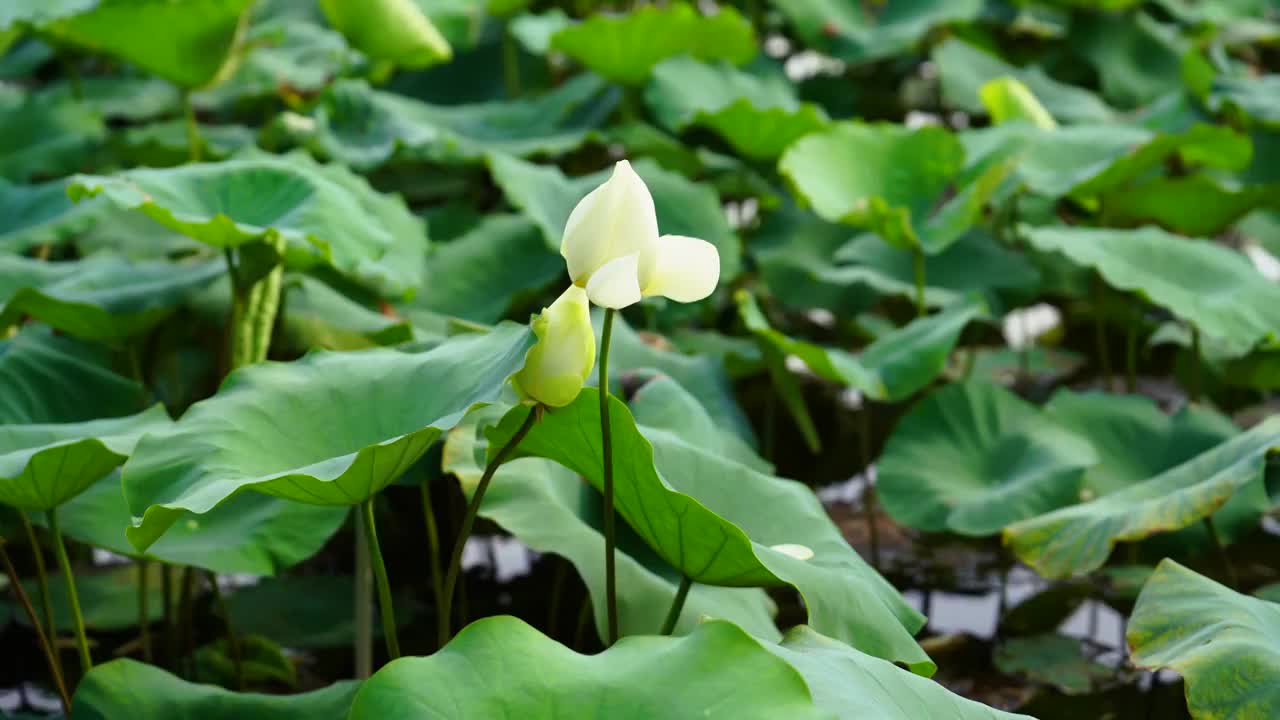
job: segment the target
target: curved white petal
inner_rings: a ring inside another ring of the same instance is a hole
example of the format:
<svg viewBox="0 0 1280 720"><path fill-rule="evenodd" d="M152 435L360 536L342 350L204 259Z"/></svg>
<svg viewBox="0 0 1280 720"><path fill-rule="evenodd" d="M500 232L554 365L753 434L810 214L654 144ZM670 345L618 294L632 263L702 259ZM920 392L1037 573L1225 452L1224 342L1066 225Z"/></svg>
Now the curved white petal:
<svg viewBox="0 0 1280 720"><path fill-rule="evenodd" d="M562 240L561 253L566 260L570 275L575 283L584 284L596 270L611 260L634 253L641 253L640 263L645 264L658 235L656 214L652 197L643 181L625 159L617 163L610 178L583 198L570 214Z"/></svg>
<svg viewBox="0 0 1280 720"><path fill-rule="evenodd" d="M652 269L646 274L642 274L642 291L644 296L661 295L679 302L694 302L705 298L713 292L719 279L720 269L718 250L709 242L696 238L674 235L664 235L657 239Z"/></svg>
<svg viewBox="0 0 1280 720"><path fill-rule="evenodd" d="M586 285L586 292L590 300L595 304L606 308L621 309L640 301L641 294L638 276L639 253L634 253L611 260L603 265L592 274Z"/></svg>

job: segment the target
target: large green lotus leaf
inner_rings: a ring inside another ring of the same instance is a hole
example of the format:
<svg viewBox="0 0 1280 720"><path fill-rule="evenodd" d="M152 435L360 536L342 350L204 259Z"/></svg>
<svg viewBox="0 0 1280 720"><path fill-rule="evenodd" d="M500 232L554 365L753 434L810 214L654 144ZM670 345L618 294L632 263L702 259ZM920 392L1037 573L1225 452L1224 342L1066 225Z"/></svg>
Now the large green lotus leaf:
<svg viewBox="0 0 1280 720"><path fill-rule="evenodd" d="M1128 230L1052 227L1025 228L1023 234L1032 246L1044 252L1059 252L1075 264L1097 270L1108 284L1118 289L1137 292L1196 327L1222 346L1222 351L1230 357L1244 355L1257 345L1280 342L1280 286L1268 281L1244 255L1213 242L1176 236L1154 227Z"/></svg>
<svg viewBox="0 0 1280 720"><path fill-rule="evenodd" d="M1009 123L1002 125L961 134L970 163L980 165L993 159L1016 157L1015 176L1032 191L1050 197L1071 196L1094 203L1094 197L1109 191L1120 195L1135 182L1173 162L1188 169L1206 166L1239 171L1248 165L1252 152L1249 138L1227 127L1197 124L1179 132L1157 132L1136 125L1092 124L1061 127L1051 130L1038 129L1026 123Z"/></svg>
<svg viewBox="0 0 1280 720"><path fill-rule="evenodd" d="M1193 718L1267 718L1280 714L1280 684L1274 682L1280 671L1280 604L1240 594L1165 558L1143 588L1127 627L1126 638L1134 665L1150 669L1170 668L1185 678L1188 710Z"/></svg>
<svg viewBox="0 0 1280 720"><path fill-rule="evenodd" d="M994 660L998 670L1005 675L1017 675L1038 684L1050 685L1068 695L1083 695L1115 678L1115 669L1087 657L1083 651L1080 639L1053 633L1032 636L1007 638L1000 646Z"/></svg>
<svg viewBox="0 0 1280 720"><path fill-rule="evenodd" d="M448 42L414 0L366 0L362 2L351 2L347 0L320 0L320 6L329 22L345 36L351 45L375 60L388 62L408 68L421 68L451 60L452 50Z"/></svg>
<svg viewBox="0 0 1280 720"><path fill-rule="evenodd" d="M94 340L118 342L144 334L171 314L191 292L212 282L225 273L226 267L221 259L184 262L132 262L116 257L101 255L66 264L70 273L49 282L21 288L5 299L0 310L0 329L13 326L27 317L34 318L73 336ZM0 260L0 275L8 274L7 261ZM13 279L0 277L0 290ZM23 272L29 268L13 268Z"/></svg>
<svg viewBox="0 0 1280 720"><path fill-rule="evenodd" d="M489 150L521 156L562 154L582 145L602 123L617 102L618 94L599 78L586 73L571 79L562 85L537 97L463 105L434 105L398 94L374 90L361 81L340 81L327 92L315 112L315 126L311 142L321 152L359 168L374 167L392 159L454 163L480 162Z"/></svg>
<svg viewBox="0 0 1280 720"><path fill-rule="evenodd" d="M65 182L61 180L33 185L19 185L0 179L0 252L19 254L42 244L56 244L73 237L94 224L99 202L74 205L66 195Z"/></svg>
<svg viewBox="0 0 1280 720"><path fill-rule="evenodd" d="M48 329L32 325L22 330L10 339L0 340L0 391L0 425L74 423L133 414L146 406L146 392L140 385L113 372L108 351L101 346L51 334Z"/></svg>
<svg viewBox="0 0 1280 720"><path fill-rule="evenodd" d="M456 337L424 353L403 353L385 348L351 353L318 352L294 363L264 363L240 369L228 378L214 397L192 406L170 432L146 436L124 470L125 493L136 522L127 532L134 546L144 551L186 511L204 514L241 491L252 490L296 501L329 506L350 506L367 499L402 475L440 435L475 406L497 400L510 376L520 369L533 337L526 326L504 325L484 335Z"/></svg>
<svg viewBox="0 0 1280 720"><path fill-rule="evenodd" d="M239 36L243 33L251 0L185 0L179 3L168 0L100 0L95 6L85 12L61 18L43 26L41 32L54 41L122 59L185 88L197 88L215 81L232 59Z"/></svg>
<svg viewBox="0 0 1280 720"><path fill-rule="evenodd" d="M494 477L479 512L539 553L555 553L571 562L590 592L597 631L604 638L607 621L602 523L602 496L573 472L552 461L530 457L504 464ZM680 576L622 523L615 568L617 587L619 629L622 635L655 634L661 628L678 587ZM705 616L731 621L759 638L781 638L773 623L774 604L761 588L736 588L695 584L690 591L675 631L684 634L692 631ZM450 433L444 452L444 471L456 474L468 494L473 492L482 470L484 446L475 426L461 426Z"/></svg>
<svg viewBox="0 0 1280 720"><path fill-rule="evenodd" d="M925 256L925 302L930 307L948 306L976 293L987 295L1001 291L1022 292L1039 288L1040 274L1024 255L1011 251L985 232L970 232L939 254ZM847 242L834 253L835 263L830 263L820 277L827 282L848 286L869 288L879 294L915 298L915 289L912 252L906 249L890 246L873 234L865 233Z"/></svg>
<svg viewBox="0 0 1280 720"><path fill-rule="evenodd" d="M60 525L64 535L84 543L132 557L156 560L176 565L188 565L222 573L245 573L255 575L274 575L316 554L343 523L347 514L346 509L305 504L250 492L237 495L203 515L185 514L157 542L140 554L129 541L126 532L133 520L123 492L120 474L117 470L105 476L58 509ZM34 515L33 521L43 524L43 515Z"/></svg>
<svg viewBox="0 0 1280 720"><path fill-rule="evenodd" d="M1159 178L1108 194L1103 201L1109 222L1122 226L1154 224L1179 233L1203 237L1214 237L1225 231L1248 213L1261 208L1280 208L1280 184L1254 185L1236 188L1228 187L1202 173L1183 177Z"/></svg>
<svg viewBox="0 0 1280 720"><path fill-rule="evenodd" d="M242 101L318 91L326 86L347 67L356 63L358 54L350 49L341 34L304 18L273 17L254 21L246 33L243 45L246 50L228 78L215 86L193 93L192 102L198 107L205 109L229 108Z"/></svg>
<svg viewBox="0 0 1280 720"><path fill-rule="evenodd" d="M217 686L194 683L183 680L157 667L129 659L119 659L97 666L82 679L73 697L72 716L89 720L112 720L123 717L178 717L208 720L290 720L296 718L345 718L360 685L360 681L348 680L339 682L321 689L295 695L275 695L233 692Z"/></svg>
<svg viewBox="0 0 1280 720"><path fill-rule="evenodd" d="M893 402L902 400L928 384L942 372L949 356L965 326L974 319L987 314L981 302L959 302L937 314L915 319L907 325L882 335L857 355L841 350L793 339L772 328L754 300L745 290L736 294L740 314L748 330L784 354L797 356L816 374L828 380L858 389L872 399Z"/></svg>
<svg viewBox="0 0 1280 720"><path fill-rule="evenodd" d="M773 474L775 467L757 453L753 446L711 414L711 410L703 406L692 390L668 376L657 376L647 381L631 395L630 406L634 415L643 419L646 430L662 430L685 439L689 443L766 474Z"/></svg>
<svg viewBox="0 0 1280 720"><path fill-rule="evenodd" d="M862 720L866 718L881 720L918 720L922 718L953 718L957 720L1028 720L1026 716L999 711L953 693L937 682L916 675L880 658L862 653L846 644L820 634L810 627L801 625L789 630L780 645L765 644L765 648L788 663L803 676L818 706L841 720Z"/></svg>
<svg viewBox="0 0 1280 720"><path fill-rule="evenodd" d="M886 511L900 524L926 531L950 531L973 536L993 535L1014 522L1078 502L1085 470L1099 459L1089 442L1046 418L1038 409L998 386L980 381L948 385L928 395L901 420L887 442L877 468L877 493Z"/></svg>
<svg viewBox="0 0 1280 720"><path fill-rule="evenodd" d="M106 129L102 116L88 104L77 102L66 96L27 93L14 87L0 86L0 126L5 129L0 135L0 178L18 182L60 176L83 168L92 161L93 152L105 141Z"/></svg>
<svg viewBox="0 0 1280 720"><path fill-rule="evenodd" d="M984 6L981 0L917 0L913 2L889 2L871 5L851 0L775 0L773 4L780 10L808 46L846 61L858 63L882 59L904 52L923 42L927 34L935 27L975 19L982 11Z"/></svg>
<svg viewBox="0 0 1280 720"><path fill-rule="evenodd" d="M141 122L180 110L180 91L172 84L158 77L143 75L124 75L114 74L86 77L79 80L79 90L82 101L95 109L105 118L126 120L132 122ZM59 95L76 100L76 91L71 82L63 81L41 92Z"/></svg>
<svg viewBox="0 0 1280 720"><path fill-rule="evenodd" d="M737 402L730 379L722 361L708 355L688 355L662 347L661 343L648 341L632 328L623 317L616 317L611 340L610 369L614 382L614 393L622 390L616 379L630 375L643 377L664 376L674 380L697 401L698 405L714 420L717 426L736 435L750 444L755 441L749 420ZM593 313L593 321L598 341L603 319L603 312Z"/></svg>
<svg viewBox="0 0 1280 720"><path fill-rule="evenodd" d="M1273 417L1177 466L1137 484L1086 503L1065 508L1007 527L1003 538L1021 560L1046 577L1054 578L1089 572L1103 566L1116 542L1130 542L1187 527L1214 513L1243 488L1262 480L1267 452L1280 446L1280 417Z"/></svg>
<svg viewBox="0 0 1280 720"><path fill-rule="evenodd" d="M232 248L277 234L288 242L286 262L299 268L323 262L388 294L405 294L420 283L426 241L421 222L410 213L400 198L378 193L365 180L339 165L321 165L303 155L275 156L256 154L236 160L159 169L138 169L111 176L76 176L67 187L73 200L103 194L121 208L141 211L163 225L216 248Z"/></svg>
<svg viewBox="0 0 1280 720"><path fill-rule="evenodd" d="M1120 107L1129 108L1140 106L1170 92L1182 90L1184 86L1182 57L1191 44L1179 34L1176 27L1159 23L1146 13L1138 12L1129 14L1107 13L1081 15L1071 28L1072 49L1089 62L1097 73L1104 96Z"/></svg>
<svg viewBox="0 0 1280 720"><path fill-rule="evenodd" d="M652 78L645 91L645 99L661 123L671 130L682 130L694 125L706 127L718 133L737 151L748 157L766 160L773 160L793 141L828 124L826 113L818 106L799 102L791 85L781 74L757 75L737 70L727 63L713 64L703 63L689 57L677 57L663 62L654 68Z"/></svg>
<svg viewBox="0 0 1280 720"><path fill-rule="evenodd" d="M972 113L987 113L979 95L979 89L987 82L1004 77L1012 77L1025 84L1056 120L1069 123L1107 122L1114 117L1114 111L1089 90L1056 81L1037 66L1017 67L983 50L955 37L951 37L933 49L931 57L939 69L943 98L948 105Z"/></svg>
<svg viewBox="0 0 1280 720"><path fill-rule="evenodd" d="M642 85L655 65L667 58L686 54L702 60L725 60L739 65L751 60L757 51L753 26L732 7L720 7L714 15L705 16L689 4L677 2L667 6L646 5L628 13L615 16L600 14L560 30L551 37L550 48L564 53L602 76L625 85Z"/></svg>
<svg viewBox="0 0 1280 720"><path fill-rule="evenodd" d="M828 717L815 707L809 690L800 674L740 628L726 621L711 621L698 625L691 634L679 637L629 636L595 656L577 654L510 615L478 620L460 632L449 644L432 656L397 660L383 667L358 691L349 716L353 720L370 720L394 717L518 718L535 720L565 717L652 718L788 718L803 719Z"/></svg>
<svg viewBox="0 0 1280 720"><path fill-rule="evenodd" d="M1152 400L1143 397L1094 393L1080 394L1060 389L1044 408L1048 415L1090 442L1099 455L1100 462L1088 470L1085 477L1085 491L1095 497L1127 488L1176 466L1236 435L1240 431L1228 418L1207 408L1188 406L1171 415L1163 413ZM1216 530L1224 542L1230 542L1254 530L1261 515L1272 506L1262 479L1236 493L1213 517ZM1171 554L1210 548L1211 540L1202 524L1194 524L1176 533L1151 539L1157 548Z"/></svg>
<svg viewBox="0 0 1280 720"><path fill-rule="evenodd" d="M548 249L539 228L527 218L511 215L487 215L476 227L447 243L436 243L429 259L425 290L400 309L411 317L416 307L477 322L493 322L504 316L516 296L545 287L565 272L563 258Z"/></svg>
<svg viewBox="0 0 1280 720"><path fill-rule="evenodd" d="M899 125L845 122L808 135L792 144L779 160L778 169L821 218L874 230L891 245L905 248L920 247L930 254L938 254L958 240L980 217L985 201L996 191L1011 167L1008 163L991 163L957 191L956 184L964 167L964 148L953 134L939 126L911 130Z"/></svg>
<svg viewBox="0 0 1280 720"><path fill-rule="evenodd" d="M1248 166L1252 155L1252 145L1248 136L1231 128L1206 124L1195 124L1181 132L1156 134L1141 146L1127 149L1113 160L1104 171L1072 189L1072 195L1086 197L1112 190L1120 190L1149 171L1161 168L1165 163L1176 162L1186 170L1202 167L1219 168L1234 171L1243 170ZM1106 133L1105 126L1092 126L1097 133ZM1048 142L1052 142L1053 135L1050 131Z"/></svg>
<svg viewBox="0 0 1280 720"><path fill-rule="evenodd" d="M162 405L157 405L137 415L72 423L11 425L0 426L0 501L28 511L47 511L73 498L126 460L143 433L163 430L172 423Z"/></svg>
<svg viewBox="0 0 1280 720"><path fill-rule="evenodd" d="M1243 117L1252 122L1267 128L1274 129L1280 126L1280 74L1269 74L1255 77L1244 77L1220 76L1214 79L1206 102L1210 111Z"/></svg>
<svg viewBox="0 0 1280 720"><path fill-rule="evenodd" d="M279 321L277 342L285 346L301 349L355 350L378 346L393 345L414 339L414 330L406 321L377 312L346 296L318 279L304 275L292 274L285 277L283 303L287 311ZM216 295L222 298L228 298L229 288L222 288L226 291Z"/></svg>
<svg viewBox="0 0 1280 720"><path fill-rule="evenodd" d="M1090 442L1100 456L1100 462L1086 471L1085 486L1096 495L1104 495L1127 488L1184 462L1230 438L1239 432L1228 418L1212 410L1197 406L1188 406L1171 415L1164 413L1150 398L1134 395L1128 396L1097 392L1079 393L1065 389L1057 391L1043 409L1048 416Z"/></svg>
<svg viewBox="0 0 1280 720"><path fill-rule="evenodd" d="M620 515L663 560L700 583L740 587L787 584L797 588L804 599L810 624L869 653L907 664L914 671L929 675L936 668L911 637L924 621L883 578L862 561L831 522L815 495L801 484L768 475L691 445L667 430L651 429L642 434L624 403L611 397L610 412L614 458L615 504ZM520 452L556 460L599 487L602 482L598 393L587 387L571 405L547 412L520 444ZM491 449L510 437L529 410L521 407L511 411L489 435ZM772 548L784 544L805 545L815 556L806 562Z"/></svg>
<svg viewBox="0 0 1280 720"><path fill-rule="evenodd" d="M729 224L717 193L709 187L695 183L646 159L634 162L634 168L645 182L653 196L660 233L701 237L716 246L720 257L720 282L728 282L741 271L742 243ZM508 155L493 153L488 156L490 171L510 203L524 211L542 230L549 247L558 253L566 221L576 204L588 193L607 179L611 170L574 178L567 177L556 167L533 164Z"/></svg>

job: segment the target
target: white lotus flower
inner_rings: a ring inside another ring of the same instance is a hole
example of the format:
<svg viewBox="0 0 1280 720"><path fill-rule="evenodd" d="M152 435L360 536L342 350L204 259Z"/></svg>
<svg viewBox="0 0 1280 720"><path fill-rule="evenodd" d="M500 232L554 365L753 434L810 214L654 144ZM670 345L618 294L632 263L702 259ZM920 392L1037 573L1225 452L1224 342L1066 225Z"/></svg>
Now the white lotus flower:
<svg viewBox="0 0 1280 720"><path fill-rule="evenodd" d="M710 295L719 279L719 257L715 246L704 240L676 235L659 236L653 199L643 181L625 159L617 163L610 178L583 198L573 210L566 224L561 250L574 284L584 288L591 302L607 308L622 309L648 296L660 295L679 302L694 302Z"/></svg>

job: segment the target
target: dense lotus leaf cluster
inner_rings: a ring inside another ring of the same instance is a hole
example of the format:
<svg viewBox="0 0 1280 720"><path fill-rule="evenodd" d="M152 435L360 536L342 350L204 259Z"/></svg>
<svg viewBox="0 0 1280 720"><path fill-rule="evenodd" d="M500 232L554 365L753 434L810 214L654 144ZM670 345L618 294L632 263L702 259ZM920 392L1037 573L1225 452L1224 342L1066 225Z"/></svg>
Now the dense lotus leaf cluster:
<svg viewBox="0 0 1280 720"><path fill-rule="evenodd" d="M637 3L492 0L0 0L0 648L0 716L226 718L759 718L1280 717L1280 563L1274 534L1280 418L1280 6L1271 0L797 0Z"/></svg>

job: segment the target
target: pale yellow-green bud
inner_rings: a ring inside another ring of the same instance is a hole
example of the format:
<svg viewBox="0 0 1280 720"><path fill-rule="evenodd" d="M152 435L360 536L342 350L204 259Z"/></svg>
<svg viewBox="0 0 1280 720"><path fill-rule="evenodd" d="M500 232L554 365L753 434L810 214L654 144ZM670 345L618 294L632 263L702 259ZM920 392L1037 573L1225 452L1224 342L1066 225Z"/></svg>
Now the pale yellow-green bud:
<svg viewBox="0 0 1280 720"><path fill-rule="evenodd" d="M981 100L995 125L1014 120L1025 120L1044 130L1051 130L1057 127L1056 121L1025 84L1013 77L1000 77L987 82L978 90Z"/></svg>
<svg viewBox="0 0 1280 720"><path fill-rule="evenodd" d="M590 318L588 297L584 289L572 284L555 302L532 320L531 327L537 338L536 344L527 353L524 366L515 376L514 381L516 387L523 397L553 407L567 406L578 396L595 363L595 340Z"/></svg>

